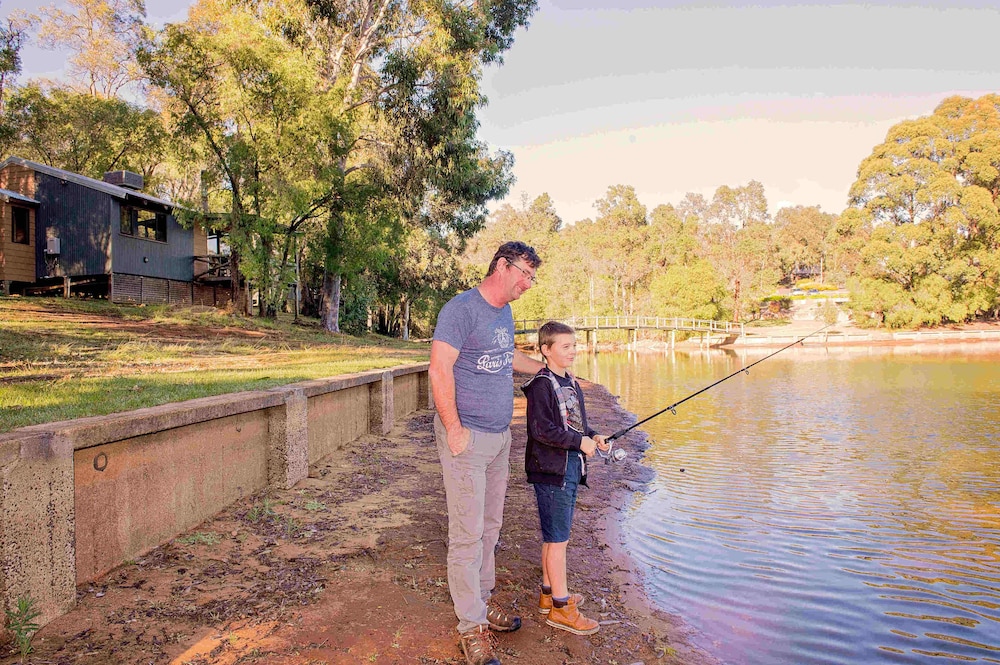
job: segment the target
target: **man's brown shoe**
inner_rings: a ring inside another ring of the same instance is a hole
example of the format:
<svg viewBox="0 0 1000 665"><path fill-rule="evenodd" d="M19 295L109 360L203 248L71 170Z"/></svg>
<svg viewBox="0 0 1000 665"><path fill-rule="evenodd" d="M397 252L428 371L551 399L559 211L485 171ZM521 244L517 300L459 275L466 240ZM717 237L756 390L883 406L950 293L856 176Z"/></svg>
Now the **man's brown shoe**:
<svg viewBox="0 0 1000 665"><path fill-rule="evenodd" d="M546 620L548 625L579 635L590 635L599 631L599 622L584 616L580 613L576 604L572 599L562 608L553 606Z"/></svg>
<svg viewBox="0 0 1000 665"><path fill-rule="evenodd" d="M538 611L544 615L549 614L553 606L552 595L542 592L539 597L538 606ZM581 607L584 603L584 597L580 594L574 593L570 595L570 599L576 604L577 608Z"/></svg>
<svg viewBox="0 0 1000 665"><path fill-rule="evenodd" d="M518 630L521 626L521 617L510 615L489 603L487 609L487 619L489 624L489 628L498 632L512 632Z"/></svg>
<svg viewBox="0 0 1000 665"><path fill-rule="evenodd" d="M460 646L465 656L467 665L501 665L500 660L495 656L493 637L489 630L488 625L484 624L460 634Z"/></svg>

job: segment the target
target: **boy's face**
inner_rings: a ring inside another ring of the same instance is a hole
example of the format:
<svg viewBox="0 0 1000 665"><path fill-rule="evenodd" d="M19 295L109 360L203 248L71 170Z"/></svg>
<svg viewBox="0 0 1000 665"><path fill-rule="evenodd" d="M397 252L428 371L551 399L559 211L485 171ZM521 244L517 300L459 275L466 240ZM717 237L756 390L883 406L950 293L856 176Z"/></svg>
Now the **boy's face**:
<svg viewBox="0 0 1000 665"><path fill-rule="evenodd" d="M550 368L566 369L570 367L575 359L576 351L576 340L574 334L563 333L555 336L550 345L542 345L541 350L543 355L548 361Z"/></svg>

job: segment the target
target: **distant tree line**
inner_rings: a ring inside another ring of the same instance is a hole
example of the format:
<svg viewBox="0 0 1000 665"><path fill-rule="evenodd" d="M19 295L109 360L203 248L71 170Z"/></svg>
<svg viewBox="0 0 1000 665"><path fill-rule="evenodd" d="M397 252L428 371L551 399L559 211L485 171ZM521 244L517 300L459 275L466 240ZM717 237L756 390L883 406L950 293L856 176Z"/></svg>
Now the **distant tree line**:
<svg viewBox="0 0 1000 665"><path fill-rule="evenodd" d="M690 192L680 201L646 210L630 186L614 185L595 203L596 217L565 225L556 215L548 195L499 209L472 242L465 266L471 271L483 264L491 247L506 238L522 238L540 248L545 260L538 285L513 305L520 319L623 313L749 321L766 313L766 301L780 285L791 286L804 279L849 290L848 308L858 326L899 328L938 325L1000 318L1000 95L988 95L975 100L956 96L943 101L931 116L899 123L860 165L847 208L838 215L824 213L817 207L785 207L770 219L764 190L760 182L718 187L710 200Z"/></svg>
<svg viewBox="0 0 1000 665"><path fill-rule="evenodd" d="M105 171L125 169L142 173L151 192L179 203L181 221L225 230L235 272L246 288L237 290L236 311L249 312L249 293L259 294L260 315L273 316L284 303L297 265L307 308L330 331L430 334L438 308L454 293L475 283L499 242L516 238L532 243L545 258L539 285L514 304L521 318L624 313L746 321L767 313L765 298L803 278L849 289L851 314L860 326L915 327L1000 317L1000 96L947 98L929 117L900 122L860 165L846 209L836 216L806 205L781 209L771 218L762 183L718 187L711 199L690 192L680 201L645 208L630 185L610 185L591 219L563 221L546 193L487 215L487 202L504 197L512 180L512 155L490 150L476 135L482 68L498 63L536 7L535 0L415 2L408 0L197 0L185 21L155 31L146 24L143 0L70 0L66 5L13 15L0 25L0 150L100 179ZM19 83L21 46L28 39L69 52L69 83L35 80Z"/></svg>

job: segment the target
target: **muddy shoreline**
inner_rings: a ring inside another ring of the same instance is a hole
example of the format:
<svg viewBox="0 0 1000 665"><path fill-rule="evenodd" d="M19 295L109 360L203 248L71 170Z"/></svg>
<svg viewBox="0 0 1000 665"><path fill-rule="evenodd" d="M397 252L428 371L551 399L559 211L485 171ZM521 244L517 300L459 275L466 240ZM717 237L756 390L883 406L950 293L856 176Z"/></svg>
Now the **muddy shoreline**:
<svg viewBox="0 0 1000 665"><path fill-rule="evenodd" d="M310 468L310 477L291 489L246 497L207 522L78 589L78 607L38 632L29 664L169 663L199 665L262 663L282 665L379 663L464 664L457 643L454 617L446 582L447 527L444 495L432 430L432 410L414 413L385 437L367 436ZM589 489L581 492L569 551L570 589L586 594L585 612L602 622L601 632L587 638L551 629L535 610L540 574L540 539L533 492L523 476L524 401L518 397L512 431L511 476L498 555L498 598L523 616L522 630L498 638L503 664L591 663L700 665L717 661L694 645L683 618L652 609L644 594L640 574L622 545L621 519L633 496L654 474L640 463L646 437L637 430L619 440L630 456L623 464L593 464ZM608 434L635 420L603 387L585 382L591 425ZM4 665L20 661L8 648L0 661Z"/></svg>

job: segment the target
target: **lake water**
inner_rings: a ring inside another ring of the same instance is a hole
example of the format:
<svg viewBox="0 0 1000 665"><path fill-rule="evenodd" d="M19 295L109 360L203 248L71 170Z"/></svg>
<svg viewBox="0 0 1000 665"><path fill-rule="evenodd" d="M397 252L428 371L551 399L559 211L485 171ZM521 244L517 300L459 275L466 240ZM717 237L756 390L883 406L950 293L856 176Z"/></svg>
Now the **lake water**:
<svg viewBox="0 0 1000 665"><path fill-rule="evenodd" d="M637 494L625 521L626 543L646 573L647 593L665 610L679 614L700 633L700 645L727 664L767 665L974 662L1000 663L1000 347L992 344L883 348L792 348L721 384L641 426L653 443L644 460L657 471L647 493ZM574 369L580 376L605 385L632 412L643 418L774 351L770 349L735 353L716 350L654 354L604 353L578 356Z"/></svg>

